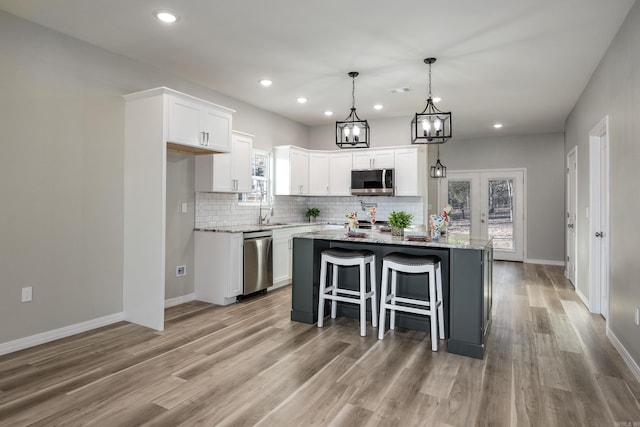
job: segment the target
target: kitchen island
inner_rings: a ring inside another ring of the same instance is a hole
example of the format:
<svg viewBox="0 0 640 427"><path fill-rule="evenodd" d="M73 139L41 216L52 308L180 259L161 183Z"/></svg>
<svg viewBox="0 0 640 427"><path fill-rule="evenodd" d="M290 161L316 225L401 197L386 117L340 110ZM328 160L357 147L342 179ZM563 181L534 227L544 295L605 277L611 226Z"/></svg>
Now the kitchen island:
<svg viewBox="0 0 640 427"><path fill-rule="evenodd" d="M483 358L491 317L493 248L491 240L471 238L465 235L450 235L437 241L411 241L407 238L392 237L389 233L368 230L363 237L350 237L343 230L325 230L295 235L293 241L292 320L312 324L318 321L317 309L320 271L320 254L325 249L335 247L357 250L362 249L374 250L376 257L377 290L379 295L383 256L392 252L400 252L419 255L438 255L441 259L445 329L448 352L478 358ZM411 297L426 297L424 276L399 274L398 283L398 292ZM429 331L429 320L422 316L398 312L396 326L418 330ZM340 283L358 286L357 269L353 267L341 267L339 274ZM340 316L358 318L358 306L339 303L338 312ZM371 319L370 312L366 316Z"/></svg>

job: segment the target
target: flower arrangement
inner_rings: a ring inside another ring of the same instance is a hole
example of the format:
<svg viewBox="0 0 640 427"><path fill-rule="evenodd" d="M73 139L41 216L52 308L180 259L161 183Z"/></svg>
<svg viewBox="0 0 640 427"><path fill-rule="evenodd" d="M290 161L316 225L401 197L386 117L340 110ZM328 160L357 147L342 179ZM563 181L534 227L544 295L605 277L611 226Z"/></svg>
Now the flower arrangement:
<svg viewBox="0 0 640 427"><path fill-rule="evenodd" d="M446 228L448 224L449 220L449 216L451 212L451 206L447 203L444 207L441 215L430 215L429 226L431 230L431 236L433 240L438 240L441 234L446 234Z"/></svg>
<svg viewBox="0 0 640 427"><path fill-rule="evenodd" d="M449 224L448 223L450 218L450 214L452 210L452 208L450 204L446 203L443 208L442 216L445 218L445 223Z"/></svg>
<svg viewBox="0 0 640 427"><path fill-rule="evenodd" d="M371 207L369 208L369 212L370 220L371 224L375 224L376 220L375 215L376 211L376 207Z"/></svg>
<svg viewBox="0 0 640 427"><path fill-rule="evenodd" d="M346 215L345 215L347 219L348 223L348 231L356 229L359 223L358 224L357 214L356 212L352 212Z"/></svg>

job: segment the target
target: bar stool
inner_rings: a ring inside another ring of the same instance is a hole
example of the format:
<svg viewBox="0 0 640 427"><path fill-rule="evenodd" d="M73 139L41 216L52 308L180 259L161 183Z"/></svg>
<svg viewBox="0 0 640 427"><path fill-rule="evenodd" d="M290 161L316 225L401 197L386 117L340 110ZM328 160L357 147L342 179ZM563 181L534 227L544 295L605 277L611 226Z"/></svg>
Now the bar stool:
<svg viewBox="0 0 640 427"><path fill-rule="evenodd" d="M439 257L430 255L412 255L395 252L387 255L383 259L382 274L380 318L380 325L378 339L383 339L385 332L385 320L386 309L391 310L390 321L390 329L394 329L396 312L399 311L430 316L432 351L438 351L437 323L439 327L439 337L444 340L444 319L442 294L441 261ZM411 273L428 273L428 300L400 297L396 295L397 272ZM388 295L388 274L391 270L391 293Z"/></svg>
<svg viewBox="0 0 640 427"><path fill-rule="evenodd" d="M322 251L321 256L320 285L318 307L318 327L323 327L325 300L331 300L331 318L335 318L337 310L337 301L359 304L360 308L360 336L366 336L366 300L371 299L372 326L377 327L377 310L375 264L375 255L373 251L367 250L350 250L342 248L331 248ZM340 288L338 281L338 268L346 266L359 266L359 291ZM333 270L331 287L326 285L327 264L333 264ZM370 291L366 291L366 265L369 265L370 279Z"/></svg>

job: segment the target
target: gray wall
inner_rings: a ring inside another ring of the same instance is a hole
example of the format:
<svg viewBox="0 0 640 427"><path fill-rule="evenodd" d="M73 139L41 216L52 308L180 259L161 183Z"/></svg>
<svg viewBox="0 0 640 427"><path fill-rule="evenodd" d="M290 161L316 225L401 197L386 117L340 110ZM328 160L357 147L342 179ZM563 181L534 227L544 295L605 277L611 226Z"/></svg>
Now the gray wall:
<svg viewBox="0 0 640 427"><path fill-rule="evenodd" d="M589 131L608 114L610 119L610 251L610 307L608 323L610 329L625 347L636 362L640 366L640 328L634 324L634 308L640 306L640 264L637 259L640 228L637 214L640 210L640 194L637 189L640 178L640 169L637 164L640 159L640 29L640 4L636 2L566 122L566 140L565 149L567 153L574 147L578 147L578 218L577 284L582 293L589 298L589 224L585 209L589 206Z"/></svg>
<svg viewBox="0 0 640 427"><path fill-rule="evenodd" d="M458 170L519 168L527 168L527 244L525 256L529 259L563 262L565 249L564 240L564 135L559 133L545 135L500 137L477 139L453 139L440 146L440 158L449 171ZM410 116L390 119L369 120L371 129L371 148L404 145L410 144ZM309 147L315 149L335 149L334 124L311 127ZM437 181L430 179L428 187L429 203L432 207L429 213L439 211L437 203ZM436 147L430 147L428 158L430 166L436 157Z"/></svg>
<svg viewBox="0 0 640 427"><path fill-rule="evenodd" d="M166 217L165 300L194 293L194 242L193 233L195 217L195 158L191 155L168 152L167 158ZM186 265L187 276L182 277L176 277L176 269L177 265ZM182 202L187 203L187 213L182 213Z"/></svg>
<svg viewBox="0 0 640 427"><path fill-rule="evenodd" d="M124 107L123 94L160 86L167 86L235 109L234 129L256 134L255 147L268 149L275 144L307 145L309 128L138 62L109 52L0 11L0 90L4 107L0 116L0 196L2 200L0 218L0 343L121 312L123 308L123 225ZM168 239L167 253L174 253L192 265L188 249L181 248L190 236L181 234ZM189 292L193 285L181 282L168 284L167 297ZM170 162L170 174L176 177L184 177L190 167L189 162ZM33 286L34 301L20 304L20 291L23 286ZM175 183L167 198L183 198Z"/></svg>
<svg viewBox="0 0 640 427"><path fill-rule="evenodd" d="M448 171L459 170L520 168L526 169L526 214L527 230L525 254L526 259L563 262L565 250L564 243L564 134L549 134L545 135L501 137L469 140L452 140L440 146L440 158ZM430 205L437 206L437 191L430 188ZM435 147L431 147L433 152L429 158L435 158Z"/></svg>

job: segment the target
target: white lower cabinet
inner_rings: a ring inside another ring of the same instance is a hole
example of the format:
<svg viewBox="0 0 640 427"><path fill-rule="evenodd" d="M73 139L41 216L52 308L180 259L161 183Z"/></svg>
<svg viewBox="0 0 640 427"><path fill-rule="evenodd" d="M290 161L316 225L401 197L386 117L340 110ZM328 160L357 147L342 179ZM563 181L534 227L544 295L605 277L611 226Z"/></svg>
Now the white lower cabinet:
<svg viewBox="0 0 640 427"><path fill-rule="evenodd" d="M308 226L292 227L273 230L273 277L274 287L279 287L291 283L292 275L293 235L297 234L319 230L322 226L318 225L314 225Z"/></svg>
<svg viewBox="0 0 640 427"><path fill-rule="evenodd" d="M195 254L194 277L195 299L201 301L222 305L227 305L235 302L238 295L242 294L243 288L243 233L236 233L195 231Z"/></svg>

